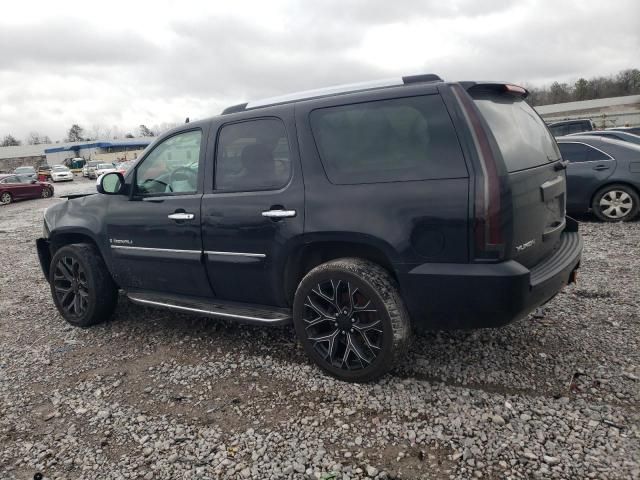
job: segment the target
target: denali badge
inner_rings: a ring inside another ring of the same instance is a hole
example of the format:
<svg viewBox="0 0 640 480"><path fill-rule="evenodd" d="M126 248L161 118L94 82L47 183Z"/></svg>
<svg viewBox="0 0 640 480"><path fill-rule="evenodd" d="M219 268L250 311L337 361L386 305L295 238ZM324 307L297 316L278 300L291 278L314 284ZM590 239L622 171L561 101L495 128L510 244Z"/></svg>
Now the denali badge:
<svg viewBox="0 0 640 480"><path fill-rule="evenodd" d="M535 239L533 239L520 245L516 246L516 251L519 252L520 252L526 249L535 245Z"/></svg>
<svg viewBox="0 0 640 480"><path fill-rule="evenodd" d="M110 237L109 241L113 244L119 244L132 245L133 243L133 241L128 239L111 239Z"/></svg>

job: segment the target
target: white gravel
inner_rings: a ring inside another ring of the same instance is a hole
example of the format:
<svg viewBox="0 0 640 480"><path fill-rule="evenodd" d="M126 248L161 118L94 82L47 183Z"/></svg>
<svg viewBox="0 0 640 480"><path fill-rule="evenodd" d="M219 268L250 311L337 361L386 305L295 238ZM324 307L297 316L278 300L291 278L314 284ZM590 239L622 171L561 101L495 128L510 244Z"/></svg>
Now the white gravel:
<svg viewBox="0 0 640 480"><path fill-rule="evenodd" d="M42 199L0 207L0 470L1 479L28 479L39 471L47 478L153 479L238 478L432 478L439 479L498 478L640 478L640 334L640 223L603 224L586 217L581 226L586 246L578 281L532 317L498 330L432 333L417 339L402 366L379 382L363 386L337 382L310 365L289 328L256 328L142 308L121 297L114 320L87 330L68 327L56 312L38 265L34 242L41 231L42 210L61 199ZM78 179L69 185L56 184L56 194L93 189L93 182Z"/></svg>

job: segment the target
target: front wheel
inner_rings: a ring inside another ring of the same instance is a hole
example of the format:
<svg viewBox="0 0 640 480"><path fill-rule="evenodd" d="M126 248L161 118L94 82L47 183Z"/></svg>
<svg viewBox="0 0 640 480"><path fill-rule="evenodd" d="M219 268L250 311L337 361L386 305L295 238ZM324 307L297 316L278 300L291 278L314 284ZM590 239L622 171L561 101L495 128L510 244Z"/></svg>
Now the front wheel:
<svg viewBox="0 0 640 480"><path fill-rule="evenodd" d="M592 204L592 209L594 213L600 220L608 222L627 221L631 220L637 216L640 206L640 200L636 191L628 186L620 184L606 186L595 194Z"/></svg>
<svg viewBox="0 0 640 480"><path fill-rule="evenodd" d="M364 382L376 379L391 369L406 350L410 337L410 325L408 315L395 281L387 271L375 263L355 258L343 258L320 265L309 272L302 280L295 294L293 314L296 333L309 357L321 368L330 374L342 380Z"/></svg>
<svg viewBox="0 0 640 480"><path fill-rule="evenodd" d="M54 302L59 312L67 322L75 326L86 327L105 321L111 316L117 304L118 290L97 248L93 245L84 243L65 246L59 249L53 257L50 268L49 281Z"/></svg>
<svg viewBox="0 0 640 480"><path fill-rule="evenodd" d="M43 188L41 195L42 198L48 198L52 196L52 194L51 189L47 188Z"/></svg>

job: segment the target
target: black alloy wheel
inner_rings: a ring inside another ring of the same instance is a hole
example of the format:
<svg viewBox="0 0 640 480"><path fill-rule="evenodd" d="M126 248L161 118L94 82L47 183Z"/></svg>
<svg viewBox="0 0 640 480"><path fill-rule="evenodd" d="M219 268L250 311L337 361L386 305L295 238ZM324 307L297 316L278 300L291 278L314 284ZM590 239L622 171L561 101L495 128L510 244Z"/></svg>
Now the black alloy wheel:
<svg viewBox="0 0 640 480"><path fill-rule="evenodd" d="M377 310L373 305L371 299L349 281L331 278L316 285L307 296L305 300L304 322L308 341L312 343L314 350L332 366L343 369L354 370L365 368L373 362L381 351L383 335L382 323Z"/></svg>
<svg viewBox="0 0 640 480"><path fill-rule="evenodd" d="M54 267L53 280L53 288L59 304L66 314L72 316L83 316L86 312L88 308L89 294L89 290L86 273L76 258L69 256L62 256L58 260Z"/></svg>

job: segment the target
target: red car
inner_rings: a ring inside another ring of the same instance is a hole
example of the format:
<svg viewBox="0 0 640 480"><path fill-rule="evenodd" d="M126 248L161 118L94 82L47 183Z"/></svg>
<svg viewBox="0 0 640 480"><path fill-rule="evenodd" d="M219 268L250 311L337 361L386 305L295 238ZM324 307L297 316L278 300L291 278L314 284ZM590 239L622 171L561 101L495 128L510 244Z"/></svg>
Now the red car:
<svg viewBox="0 0 640 480"><path fill-rule="evenodd" d="M0 204L5 205L17 200L32 198L47 198L53 196L54 191L53 186L49 183L36 180L28 176L14 175L0 175Z"/></svg>

